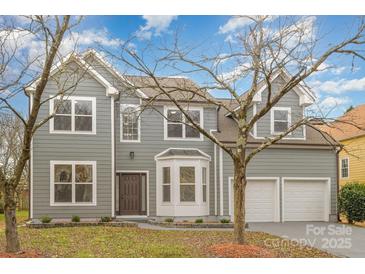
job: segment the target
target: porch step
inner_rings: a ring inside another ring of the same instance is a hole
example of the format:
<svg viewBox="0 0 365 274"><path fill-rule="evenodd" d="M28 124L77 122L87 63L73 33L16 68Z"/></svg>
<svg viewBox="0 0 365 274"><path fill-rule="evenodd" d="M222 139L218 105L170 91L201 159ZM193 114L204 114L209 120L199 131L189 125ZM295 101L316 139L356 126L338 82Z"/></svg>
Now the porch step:
<svg viewBox="0 0 365 274"><path fill-rule="evenodd" d="M152 218L150 218L146 216L116 216L115 221L118 222L126 222L124 221L133 222L142 223L146 223Z"/></svg>

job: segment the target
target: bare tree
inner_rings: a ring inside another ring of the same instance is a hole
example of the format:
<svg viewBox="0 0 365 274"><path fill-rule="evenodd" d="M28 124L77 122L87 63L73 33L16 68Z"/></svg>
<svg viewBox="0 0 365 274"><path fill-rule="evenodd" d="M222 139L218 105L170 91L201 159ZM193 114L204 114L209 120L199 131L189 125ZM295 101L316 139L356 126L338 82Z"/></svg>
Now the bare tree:
<svg viewBox="0 0 365 274"><path fill-rule="evenodd" d="M68 16L30 16L22 18L22 24L15 24L11 19L4 17L0 30L0 57L1 61L0 74L0 111L8 111L14 114L21 123L22 129L21 143L20 143L15 156L4 158L0 166L0 186L4 194L4 199L6 246L6 252L19 252L20 246L17 229L16 214L16 191L29 159L32 139L37 129L43 125L54 116L54 113L62 102L63 98L73 91L87 68L82 68L79 74L77 68L68 62L59 63L60 59L64 61L61 49L66 33L79 24L81 17L72 18ZM58 87L54 97L59 96L61 100L55 107L55 111L41 121L37 120L40 107L53 98L45 98L44 93L47 83L52 79ZM30 97L31 105L28 115L23 115L14 102L14 98L25 90ZM27 51L24 55L24 46L27 42L38 45L35 51ZM67 60L71 60L75 53L71 52ZM39 76L37 81L31 82L35 75ZM59 74L52 73L57 66ZM5 152L12 147L6 146Z"/></svg>
<svg viewBox="0 0 365 274"><path fill-rule="evenodd" d="M144 99L144 108L152 107L157 99L165 98L174 104L181 112L185 118L186 123L197 130L208 139L225 151L232 158L234 165L234 227L235 241L240 244L245 243L245 191L247 183L246 173L249 162L260 152L276 143L303 125L317 129L312 123L313 119L326 121L324 115L309 115L302 117L296 117L288 127L280 134L265 138L257 147L247 150L249 135L257 121L267 114L287 93L299 86L306 89L305 80L310 76L323 69L324 62L330 57L341 54L365 60L361 49L365 43L365 25L362 18L343 41L337 42L330 47L324 49L317 46L321 39L314 35L314 26L308 24L309 17L300 18L292 17L287 17L275 19L268 16L248 17L253 22L235 37L235 42L220 46L214 53L211 47L182 45L177 34L172 44L153 47L149 46L137 51L126 46L117 54L109 52L111 57L124 63L126 69L145 77L140 77L139 81L125 82L125 87L133 91L142 88L151 88L158 92L151 99ZM201 126L194 118L189 115L188 106L196 99L216 106L226 111L236 123L238 129L235 143L233 148L217 138L215 132L210 132ZM188 81L167 81L157 76L165 74L167 70L170 75L179 75L199 80L200 87L188 84ZM251 112L255 97L260 96L263 86L266 92L261 102L262 107L255 112ZM283 75L283 83L279 86L274 86L273 81L279 73ZM230 100L220 100L210 95L210 91L215 91ZM331 137L319 132L328 142L333 144ZM248 87L244 95L242 86L246 84ZM185 94L184 98L179 97L175 94Z"/></svg>

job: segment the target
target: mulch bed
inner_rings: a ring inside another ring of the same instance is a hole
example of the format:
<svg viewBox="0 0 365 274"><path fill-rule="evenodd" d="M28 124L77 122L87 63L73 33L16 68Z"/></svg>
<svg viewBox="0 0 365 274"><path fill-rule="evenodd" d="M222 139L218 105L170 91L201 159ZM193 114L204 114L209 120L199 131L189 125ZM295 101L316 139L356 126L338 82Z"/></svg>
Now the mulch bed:
<svg viewBox="0 0 365 274"><path fill-rule="evenodd" d="M222 244L212 245L213 246L209 247L209 251L214 257L229 258L272 258L277 257L275 254L267 249L254 245L242 245L231 243L226 243Z"/></svg>
<svg viewBox="0 0 365 274"><path fill-rule="evenodd" d="M45 256L42 256L39 252L30 250L31 251L23 251L16 253L12 253L0 252L0 258L42 258Z"/></svg>

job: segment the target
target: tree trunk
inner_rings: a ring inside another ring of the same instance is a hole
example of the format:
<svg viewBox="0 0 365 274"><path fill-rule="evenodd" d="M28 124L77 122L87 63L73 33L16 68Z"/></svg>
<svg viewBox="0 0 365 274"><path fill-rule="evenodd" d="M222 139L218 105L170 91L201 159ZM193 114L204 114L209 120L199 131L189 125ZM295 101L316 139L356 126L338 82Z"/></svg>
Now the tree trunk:
<svg viewBox="0 0 365 274"><path fill-rule="evenodd" d="M6 252L15 253L20 251L20 245L18 237L16 217L16 208L15 195L15 191L12 186L5 188L4 203L5 222L6 226L5 230L6 238Z"/></svg>
<svg viewBox="0 0 365 274"><path fill-rule="evenodd" d="M233 184L234 191L234 234L235 242L239 244L245 244L245 195L246 181L245 170L246 170L245 166L238 162L234 162L234 186Z"/></svg>

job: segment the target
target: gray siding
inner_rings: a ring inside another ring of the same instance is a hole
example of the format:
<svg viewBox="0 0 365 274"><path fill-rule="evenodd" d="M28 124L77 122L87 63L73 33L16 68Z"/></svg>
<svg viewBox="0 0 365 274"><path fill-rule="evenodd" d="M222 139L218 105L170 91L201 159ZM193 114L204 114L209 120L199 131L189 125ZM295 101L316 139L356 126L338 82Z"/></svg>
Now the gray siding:
<svg viewBox="0 0 365 274"><path fill-rule="evenodd" d="M149 109L144 111L141 116L141 143L132 143L120 142L120 127L119 104L116 103L116 141L116 170L149 170L149 216L156 216L156 164L154 158L157 154L169 148L196 148L201 150L211 156L210 171L210 188L209 202L211 214L214 214L214 165L213 144L204 137L204 141L165 141L164 136L163 117L157 111ZM216 129L216 111L214 107L204 108L203 114L204 122L204 126L206 130ZM129 154L132 150L134 153L134 160L130 159ZM156 108L163 113L163 107L160 106ZM124 104L124 99L122 96L120 104ZM131 99L127 98L129 102Z"/></svg>
<svg viewBox="0 0 365 274"><path fill-rule="evenodd" d="M291 107L291 116L292 124L299 120L303 117L303 107L299 105L299 97L296 92L292 91L283 96L283 97L274 107ZM271 136L271 113L270 111L257 122L257 137L264 137ZM283 85L284 83L280 76L274 82L272 86L273 94L274 94L278 91L279 87ZM268 91L266 90L262 92L262 102L257 104L257 112L265 106L267 98ZM301 127L292 132L291 136L287 136L287 138L303 138L303 127Z"/></svg>
<svg viewBox="0 0 365 274"><path fill-rule="evenodd" d="M336 214L337 186L336 156L335 152L331 150L309 149L290 149L268 148L255 156L249 164L247 172L248 177L331 177L331 214ZM234 169L232 161L230 157L227 153L224 153L223 160L223 190L224 214L228 216L228 181L229 177L233 177Z"/></svg>
<svg viewBox="0 0 365 274"><path fill-rule="evenodd" d="M55 218L67 218L77 214L81 217L87 217L110 216L112 212L111 191L111 180L112 176L111 163L111 98L105 95L105 88L92 78L82 80L72 95L77 96L81 96L96 97L96 135L58 134L49 134L49 122L40 128L35 135L33 142L33 215L35 219L45 215ZM50 160L63 160L74 161L80 160L97 161L97 206L50 206ZM39 115L39 120L47 116L49 112L49 104L47 103L41 107ZM49 97L57 88L51 81L46 88L44 98Z"/></svg>

